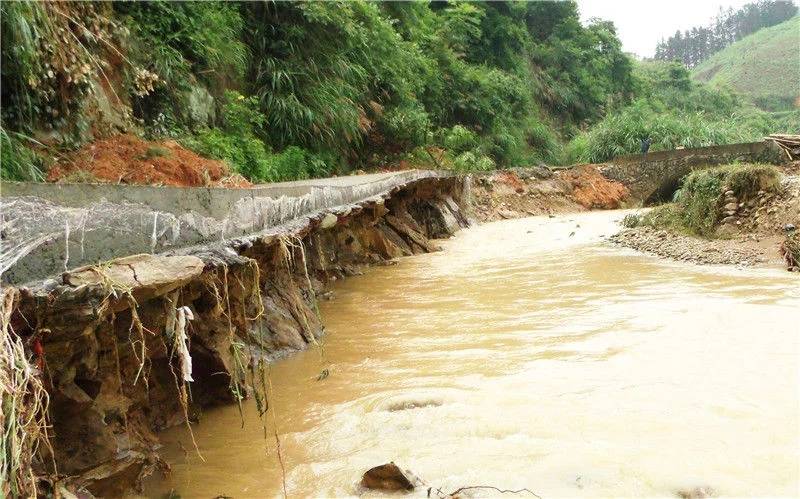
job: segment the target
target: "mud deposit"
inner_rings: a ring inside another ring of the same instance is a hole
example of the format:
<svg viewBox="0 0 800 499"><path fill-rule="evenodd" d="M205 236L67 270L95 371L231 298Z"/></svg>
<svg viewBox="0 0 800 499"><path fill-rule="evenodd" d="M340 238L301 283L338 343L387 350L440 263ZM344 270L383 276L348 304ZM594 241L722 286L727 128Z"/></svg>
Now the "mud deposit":
<svg viewBox="0 0 800 499"><path fill-rule="evenodd" d="M491 485L506 489L528 488L543 497L675 496L681 490L710 489L723 496L779 496L796 494L800 483L797 444L800 434L800 382L797 377L800 348L797 325L800 291L796 277L783 271L704 267L664 261L605 243L622 214L608 212L499 221L463 231L444 243L445 251L401 259L396 266L376 267L332 286L333 299L319 304L326 331L323 350L311 349L275 364L271 372L274 407L289 496L347 496L361 493L358 484L363 471L392 460L446 493L468 485ZM194 452L186 429L176 428L162 433L163 455L173 467L168 478L152 477L145 491L152 498L171 491L183 497L271 497L283 494L271 421L264 432L253 400L243 406L244 428L235 405L207 411L193 430L205 463ZM409 495L425 498L425 487Z"/></svg>

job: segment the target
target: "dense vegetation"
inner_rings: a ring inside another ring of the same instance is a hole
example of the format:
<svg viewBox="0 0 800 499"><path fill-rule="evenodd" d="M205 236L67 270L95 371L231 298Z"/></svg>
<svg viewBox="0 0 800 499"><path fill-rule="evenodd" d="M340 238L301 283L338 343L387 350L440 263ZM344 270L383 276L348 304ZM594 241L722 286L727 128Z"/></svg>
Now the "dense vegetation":
<svg viewBox="0 0 800 499"><path fill-rule="evenodd" d="M566 146L566 162L602 162L619 155L639 152L642 140L649 138L652 142L651 151L760 140L763 136L777 131L800 132L800 110L781 113L766 113L756 108L737 94L723 88L717 88L692 81L689 70L677 62L651 62L638 62L634 74L637 85L636 98L628 105L616 108L584 133L578 135Z"/></svg>
<svg viewBox="0 0 800 499"><path fill-rule="evenodd" d="M640 65L624 54L612 23L599 20L583 25L575 2L240 2L2 2L2 178L36 178L58 152L108 134L129 131L153 140L171 138L203 155L227 161L235 170L255 182L337 174L360 168L404 164L472 170L570 160L602 160L619 153L637 151L640 138L652 136L655 148L745 140L769 131L770 124L754 110L741 127L739 101L732 95L689 82L687 71L673 64ZM572 139L565 156L562 145Z"/></svg>
<svg viewBox="0 0 800 499"><path fill-rule="evenodd" d="M720 12L708 26L695 27L690 30L678 31L672 36L660 42L656 49L655 59L665 61L679 60L691 69L715 53L757 31L784 22L797 14L799 8L790 0L760 0L746 5L735 11L731 8Z"/></svg>
<svg viewBox="0 0 800 499"><path fill-rule="evenodd" d="M712 85L730 88L747 97L760 107L767 110L780 111L800 106L800 15L778 25L761 30L739 41L719 52L693 69L693 76L697 81L707 82ZM800 133L800 120L796 120L795 133Z"/></svg>

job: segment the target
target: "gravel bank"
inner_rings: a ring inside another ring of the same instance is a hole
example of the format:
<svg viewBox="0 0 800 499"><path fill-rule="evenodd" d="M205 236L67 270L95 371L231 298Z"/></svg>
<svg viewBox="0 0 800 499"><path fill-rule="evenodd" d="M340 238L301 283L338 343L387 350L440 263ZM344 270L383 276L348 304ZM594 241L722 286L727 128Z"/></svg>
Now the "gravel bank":
<svg viewBox="0 0 800 499"><path fill-rule="evenodd" d="M777 250L781 239L776 236L761 237L743 236L732 239L722 239L708 240L649 227L639 227L625 230L610 237L610 241L616 244L671 259L701 264L723 264L745 266L779 266L781 262Z"/></svg>

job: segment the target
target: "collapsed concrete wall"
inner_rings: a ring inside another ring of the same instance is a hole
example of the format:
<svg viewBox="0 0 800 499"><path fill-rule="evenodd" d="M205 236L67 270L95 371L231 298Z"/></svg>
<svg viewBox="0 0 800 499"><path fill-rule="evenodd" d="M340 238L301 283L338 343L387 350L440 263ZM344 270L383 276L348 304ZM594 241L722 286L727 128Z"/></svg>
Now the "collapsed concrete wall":
<svg viewBox="0 0 800 499"><path fill-rule="evenodd" d="M16 284L42 279L67 269L138 253L159 253L178 248L254 234L333 207L359 202L422 178L435 178L448 176L437 171L410 171L283 183L246 189L156 187L101 184L53 184L4 182L0 199L0 224L3 236L0 240L0 271L2 282Z"/></svg>
<svg viewBox="0 0 800 499"><path fill-rule="evenodd" d="M682 178L695 169L738 162L755 163L781 163L786 158L772 141L759 142L653 152L645 155L631 155L618 157L609 163L601 166L601 172L608 178L622 183L629 189L632 199L640 201L645 204L670 200L672 195L678 187Z"/></svg>
<svg viewBox="0 0 800 499"><path fill-rule="evenodd" d="M464 198L464 181L451 177L428 176L415 179L365 200L320 211L260 233L197 246L179 248L156 255L140 254L71 270L57 277L15 289L9 327L33 352L50 399L49 414L52 426L50 446L41 446L34 462L36 474L46 478L43 488L64 487L73 491L82 489L98 496L117 496L162 465L157 454L157 430L194 420L201 408L254 396L261 406L267 391L259 389L265 364L276 355L314 345L325 331L316 310L316 298L330 281L358 272L360 266L378 264L401 256L436 250L432 239L448 236L468 224L460 206Z"/></svg>

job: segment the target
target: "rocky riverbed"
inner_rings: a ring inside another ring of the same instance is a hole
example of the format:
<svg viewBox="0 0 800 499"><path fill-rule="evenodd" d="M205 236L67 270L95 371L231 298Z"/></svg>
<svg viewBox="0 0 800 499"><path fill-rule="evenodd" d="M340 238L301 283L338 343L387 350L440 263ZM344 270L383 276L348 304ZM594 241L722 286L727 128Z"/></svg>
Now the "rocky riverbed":
<svg viewBox="0 0 800 499"><path fill-rule="evenodd" d="M779 238L775 236L762 238L743 236L732 239L704 239L650 227L639 227L624 230L610 237L609 240L619 245L676 260L702 264L728 264L744 266L755 266L776 265L780 262L777 250L780 243Z"/></svg>

